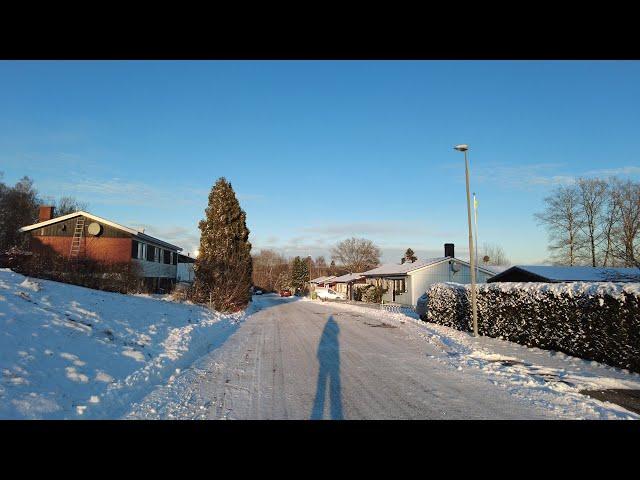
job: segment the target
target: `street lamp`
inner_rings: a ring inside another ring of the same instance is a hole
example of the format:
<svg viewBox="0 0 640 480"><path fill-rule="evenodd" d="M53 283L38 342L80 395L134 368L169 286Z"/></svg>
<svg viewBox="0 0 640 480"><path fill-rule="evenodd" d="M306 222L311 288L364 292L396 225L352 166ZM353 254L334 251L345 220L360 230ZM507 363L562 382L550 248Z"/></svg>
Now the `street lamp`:
<svg viewBox="0 0 640 480"><path fill-rule="evenodd" d="M312 276L311 278L312 272L311 274L312 259L311 255L308 255L308 257L309 263L308 261L309 267L308 266L309 274L309 289L308 287L309 293L309 299L312 299L311 288L311 282Z"/></svg>
<svg viewBox="0 0 640 480"><path fill-rule="evenodd" d="M474 336L478 336L477 314L476 299L476 274L474 266L474 251L472 227L471 212L469 178L469 172L468 153L469 147L466 143L454 146L454 149L458 151L464 152L465 162L466 190L468 217L469 243L471 279L471 291L472 313Z"/></svg>

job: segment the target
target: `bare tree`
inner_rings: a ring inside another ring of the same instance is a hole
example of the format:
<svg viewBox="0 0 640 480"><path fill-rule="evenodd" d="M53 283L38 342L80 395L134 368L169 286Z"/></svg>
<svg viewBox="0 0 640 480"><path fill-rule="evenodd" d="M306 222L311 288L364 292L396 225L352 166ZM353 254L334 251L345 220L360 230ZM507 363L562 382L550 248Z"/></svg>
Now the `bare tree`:
<svg viewBox="0 0 640 480"><path fill-rule="evenodd" d="M267 249L259 251L258 255L253 256L253 284L267 291L278 291L282 286L278 284L282 273L288 272L289 268L289 263L287 258L273 250Z"/></svg>
<svg viewBox="0 0 640 480"><path fill-rule="evenodd" d="M346 268L353 272L361 272L377 266L380 262L380 257L381 253L379 248L371 241L367 239L353 237L339 242L332 250L332 259L338 261Z"/></svg>
<svg viewBox="0 0 640 480"><path fill-rule="evenodd" d="M615 178L607 184L606 196L606 200L602 217L602 243L603 247L602 256L602 266L616 266L616 258L614 253L616 238L616 233L620 218L620 210L615 185Z"/></svg>
<svg viewBox="0 0 640 480"><path fill-rule="evenodd" d="M638 250L640 247L637 243L640 231L640 183L634 182L628 180L624 182L616 180L614 182L614 198L619 210L619 224L617 230L617 241L614 245L613 252L614 256L623 261L625 266L640 266L640 258L638 258Z"/></svg>
<svg viewBox="0 0 640 480"><path fill-rule="evenodd" d="M503 248L497 244L491 243L483 243L479 251L478 258L484 265L502 266L506 266L510 265L510 261L507 256Z"/></svg>
<svg viewBox="0 0 640 480"><path fill-rule="evenodd" d="M544 199L546 209L540 213L536 213L535 217L540 224L544 225L548 232L550 241L549 248L555 263L573 265L577 264L578 255L584 241L580 228L581 216L579 193L574 186L558 186L552 194Z"/></svg>
<svg viewBox="0 0 640 480"><path fill-rule="evenodd" d="M593 267L597 267L597 249L604 236L603 228L605 223L603 220L604 211L607 199L607 183L600 179L591 179L579 178L576 184L578 205L580 212L578 225L586 240L586 244L588 248L588 255L590 262Z"/></svg>
<svg viewBox="0 0 640 480"><path fill-rule="evenodd" d="M87 211L89 207L88 208L88 203L79 201L73 197L69 196L61 196L54 204L55 208L54 212L56 216L61 216L65 215L79 211Z"/></svg>
<svg viewBox="0 0 640 480"><path fill-rule="evenodd" d="M311 277L316 278L322 276L327 276L329 268L324 257L325 256L318 256L312 264L312 270Z"/></svg>

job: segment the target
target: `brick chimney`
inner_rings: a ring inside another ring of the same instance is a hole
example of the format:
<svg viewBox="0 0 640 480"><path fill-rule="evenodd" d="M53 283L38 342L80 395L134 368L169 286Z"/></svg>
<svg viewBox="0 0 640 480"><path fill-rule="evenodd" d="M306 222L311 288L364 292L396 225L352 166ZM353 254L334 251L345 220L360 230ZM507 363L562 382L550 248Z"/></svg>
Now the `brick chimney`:
<svg viewBox="0 0 640 480"><path fill-rule="evenodd" d="M444 256L447 257L455 257L454 250L454 244L452 243L445 243L444 246Z"/></svg>
<svg viewBox="0 0 640 480"><path fill-rule="evenodd" d="M54 207L52 206L41 205L39 208L39 215L38 222L43 222L51 219L54 218Z"/></svg>

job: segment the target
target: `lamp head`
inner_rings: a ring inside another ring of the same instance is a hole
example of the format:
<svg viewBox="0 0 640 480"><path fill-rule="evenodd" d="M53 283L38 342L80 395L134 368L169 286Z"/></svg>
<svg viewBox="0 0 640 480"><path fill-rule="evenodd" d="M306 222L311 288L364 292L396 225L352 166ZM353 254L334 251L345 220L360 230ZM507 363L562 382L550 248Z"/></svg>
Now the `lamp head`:
<svg viewBox="0 0 640 480"><path fill-rule="evenodd" d="M453 147L456 150L463 152L468 150L469 148L470 147L466 144L461 144Z"/></svg>

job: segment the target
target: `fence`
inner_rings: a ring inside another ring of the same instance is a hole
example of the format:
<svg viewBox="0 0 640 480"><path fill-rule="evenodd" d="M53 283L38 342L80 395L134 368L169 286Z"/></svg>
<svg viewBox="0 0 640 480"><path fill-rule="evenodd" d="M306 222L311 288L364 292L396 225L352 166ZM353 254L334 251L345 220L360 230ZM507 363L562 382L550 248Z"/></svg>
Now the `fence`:
<svg viewBox="0 0 640 480"><path fill-rule="evenodd" d="M407 315L416 312L416 307L414 306L398 304L392 304L384 303L386 304L373 303L351 300L342 300L326 299L321 301L338 303L345 304L349 304L372 309L379 310L383 310L395 313L399 313Z"/></svg>

